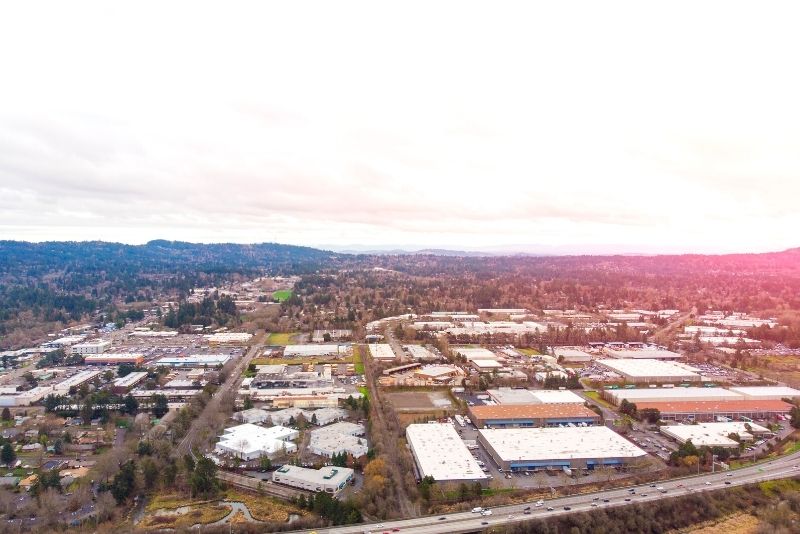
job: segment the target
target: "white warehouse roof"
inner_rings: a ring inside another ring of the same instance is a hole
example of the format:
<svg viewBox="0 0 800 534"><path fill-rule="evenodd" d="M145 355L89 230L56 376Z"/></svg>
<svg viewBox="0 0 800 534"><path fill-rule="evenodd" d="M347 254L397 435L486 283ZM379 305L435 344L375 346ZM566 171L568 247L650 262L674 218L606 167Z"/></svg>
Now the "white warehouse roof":
<svg viewBox="0 0 800 534"><path fill-rule="evenodd" d="M740 394L749 399L760 400L779 400L785 398L795 398L800 397L800 390L789 387L777 386L757 386L755 387L731 387L730 390Z"/></svg>
<svg viewBox="0 0 800 534"><path fill-rule="evenodd" d="M713 422L688 425L673 425L661 427L660 431L664 434L675 439L681 443L691 440L692 444L697 447L706 446L739 447L738 443L727 436L733 433L738 434L743 440L752 440L753 436L769 432L768 429L754 423L736 422ZM750 427L749 432L746 425Z"/></svg>
<svg viewBox="0 0 800 534"><path fill-rule="evenodd" d="M586 401L579 396L571 391L565 390L536 390L505 388L500 388L486 391L496 403L504 405L545 404L582 404Z"/></svg>
<svg viewBox="0 0 800 534"><path fill-rule="evenodd" d="M676 388L652 388L607 390L606 393L618 404L624 399L634 403L641 402L694 401L706 401L741 400L743 399L742 395L736 392L727 390L722 388L685 387L678 387Z"/></svg>
<svg viewBox="0 0 800 534"><path fill-rule="evenodd" d="M603 359L596 362L616 372L634 378L658 377L679 380L683 378L697 380L701 377L699 374L687 366L683 366L673 363L650 359Z"/></svg>
<svg viewBox="0 0 800 534"><path fill-rule="evenodd" d="M461 480L482 480L487 478L451 423L428 423L426 424L411 424L406 429L406 437L420 472L421 477L431 476L438 481Z"/></svg>
<svg viewBox="0 0 800 534"><path fill-rule="evenodd" d="M371 356L375 359L395 359L395 355L390 345L385 343L378 344L374 343L368 345Z"/></svg>
<svg viewBox="0 0 800 534"><path fill-rule="evenodd" d="M566 459L633 458L647 456L646 452L605 426L591 426L587 427L518 428L510 429L483 429L479 431L485 441L491 445L501 459L505 461L527 460L528 461Z"/></svg>
<svg viewBox="0 0 800 534"><path fill-rule="evenodd" d="M475 360L492 360L497 359L497 355L488 349L479 347L453 347L454 352L470 361Z"/></svg>

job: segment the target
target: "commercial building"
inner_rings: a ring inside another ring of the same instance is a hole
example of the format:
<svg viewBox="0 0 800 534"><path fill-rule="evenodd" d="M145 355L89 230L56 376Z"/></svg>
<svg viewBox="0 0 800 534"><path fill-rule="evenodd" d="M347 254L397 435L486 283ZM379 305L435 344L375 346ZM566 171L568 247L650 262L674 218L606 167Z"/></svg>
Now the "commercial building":
<svg viewBox="0 0 800 534"><path fill-rule="evenodd" d="M650 408L659 410L662 420L676 420L715 421L719 416L734 420L752 420L773 419L779 416L789 415L793 405L779 400L734 400L722 401L681 401L659 402L642 402L636 403L638 410Z"/></svg>
<svg viewBox="0 0 800 534"><path fill-rule="evenodd" d="M618 406L624 400L638 405L641 402L700 401L720 401L743 400L743 396L739 393L721 388L683 387L675 387L671 388L656 388L604 390L600 396Z"/></svg>
<svg viewBox="0 0 800 534"><path fill-rule="evenodd" d="M474 359L470 361L470 365L479 372L484 373L490 373L503 367L503 365L497 361L493 359Z"/></svg>
<svg viewBox="0 0 800 534"><path fill-rule="evenodd" d="M330 458L337 454L346 453L357 459L368 453L368 444L366 438L362 437L365 433L364 425L346 422L338 422L333 424L311 431L308 449L314 454Z"/></svg>
<svg viewBox="0 0 800 534"><path fill-rule="evenodd" d="M338 406L340 397L346 398L346 396L341 396L337 394L296 395L280 395L268 397L274 408L282 408L293 407L310 409L311 408L334 408ZM255 390L258 392L262 392L266 390Z"/></svg>
<svg viewBox="0 0 800 534"><path fill-rule="evenodd" d="M605 354L612 358L623 359L638 359L661 360L675 360L683 357L681 354L653 346L646 346L639 348L618 348L611 346L606 346L603 350Z"/></svg>
<svg viewBox="0 0 800 534"><path fill-rule="evenodd" d="M311 341L314 343L321 343L333 341L346 341L352 339L352 330L348 329L331 329L327 330L314 330Z"/></svg>
<svg viewBox="0 0 800 534"><path fill-rule="evenodd" d="M229 345L243 345L249 342L253 336L249 333L233 332L226 332L222 333L217 333L205 336L210 346Z"/></svg>
<svg viewBox="0 0 800 534"><path fill-rule="evenodd" d="M84 363L90 365L117 365L127 363L135 365L141 365L144 361L144 355L135 353L105 353L101 354L91 354L84 357Z"/></svg>
<svg viewBox="0 0 800 534"><path fill-rule="evenodd" d="M592 469L603 466L620 466L646 457L647 453L605 426L508 429L484 429L479 431L478 440L501 468L513 471L528 471L555 468L581 468Z"/></svg>
<svg viewBox="0 0 800 534"><path fill-rule="evenodd" d="M434 360L438 359L438 356L427 348L425 346L419 345L407 344L409 345L403 345L403 349L415 360Z"/></svg>
<svg viewBox="0 0 800 534"><path fill-rule="evenodd" d="M299 344L295 345L289 345L284 348L284 357L289 358L329 357L339 357L348 355L350 351L350 346L342 344Z"/></svg>
<svg viewBox="0 0 800 534"><path fill-rule="evenodd" d="M72 354L86 355L93 354L102 354L111 347L111 342L106 340L96 340L94 341L84 342L73 345L71 349Z"/></svg>
<svg viewBox="0 0 800 534"><path fill-rule="evenodd" d="M453 351L456 355L464 358L468 361L479 360L495 360L499 357L495 353L485 348L479 347L453 347Z"/></svg>
<svg viewBox="0 0 800 534"><path fill-rule="evenodd" d="M571 391L567 390L532 390L501 387L502 388L487 390L487 393L492 401L498 404L505 405L553 404L576 404L583 405L585 400Z"/></svg>
<svg viewBox="0 0 800 534"><path fill-rule="evenodd" d="M313 370L305 371L299 366L278 365L258 366L256 375L250 384L250 389L294 389L327 388L333 385L331 365L321 365L313 367Z"/></svg>
<svg viewBox="0 0 800 534"><path fill-rule="evenodd" d="M688 366L652 359L603 359L596 362L622 377L625 381L635 383L667 383L700 382L701 378L700 374Z"/></svg>
<svg viewBox="0 0 800 534"><path fill-rule="evenodd" d="M154 363L157 366L164 366L176 368L194 368L201 367L211 368L224 365L230 360L230 356L225 354L210 354L208 355L203 354L199 355L191 355L183 357L165 357L161 358Z"/></svg>
<svg viewBox="0 0 800 534"><path fill-rule="evenodd" d="M328 466L315 470L287 464L274 471L272 478L273 482L313 492L324 492L332 494L336 494L345 488L354 475L354 471L349 468Z"/></svg>
<svg viewBox="0 0 800 534"><path fill-rule="evenodd" d="M201 394L203 390L197 389L166 389L152 390L134 389L129 393L135 398L141 402L149 402L152 398L156 394L165 396L169 402L183 402L191 399Z"/></svg>
<svg viewBox="0 0 800 534"><path fill-rule="evenodd" d="M566 362L589 362L592 358L590 354L584 351L574 347L554 347L552 350L554 356L559 360Z"/></svg>
<svg viewBox="0 0 800 534"><path fill-rule="evenodd" d="M494 314L527 314L528 310L524 308L479 308L477 313Z"/></svg>
<svg viewBox="0 0 800 534"><path fill-rule="evenodd" d="M266 422L270 415L266 410L255 408L235 412L233 416L238 422L253 424ZM281 425L285 422L272 419L273 424Z"/></svg>
<svg viewBox="0 0 800 534"><path fill-rule="evenodd" d="M664 426L660 427L660 432L682 444L691 441L694 446L719 447L739 449L739 442L728 437L732 434L736 434L741 441L753 441L755 437L769 433L769 429L754 423L738 422L712 422L696 424Z"/></svg>
<svg viewBox="0 0 800 534"><path fill-rule="evenodd" d="M755 387L730 387L730 391L740 394L746 399L755 400L781 400L786 398L791 399L796 399L800 398L800 390L789 387L777 386L759 386Z"/></svg>
<svg viewBox="0 0 800 534"><path fill-rule="evenodd" d="M174 337L178 335L178 331L164 331L142 330L137 330L130 334L130 335L134 337L155 338L163 338Z"/></svg>
<svg viewBox="0 0 800 534"><path fill-rule="evenodd" d="M592 425L600 423L600 416L596 413L581 404L533 404L523 405L513 404L506 405L469 406L469 414L474 424L479 428L501 428L557 426L564 425Z"/></svg>
<svg viewBox="0 0 800 534"><path fill-rule="evenodd" d="M74 335L70 336L67 336L45 342L42 345L43 348L52 348L56 349L71 346L78 343L82 342L86 337L85 335Z"/></svg>
<svg viewBox="0 0 800 534"><path fill-rule="evenodd" d="M382 343L380 344L374 343L368 345L370 353L373 359L382 360L392 360L396 357L392 349L391 345Z"/></svg>
<svg viewBox="0 0 800 534"><path fill-rule="evenodd" d="M141 382L146 379L148 373L143 371L139 372L132 372L122 377L115 379L112 385L112 391L116 394L122 394L128 392Z"/></svg>
<svg viewBox="0 0 800 534"><path fill-rule="evenodd" d="M26 391L10 391L1 395L0 396L0 407L8 407L29 406L44 399L48 395L54 393L53 389L50 387L39 386Z"/></svg>
<svg viewBox="0 0 800 534"><path fill-rule="evenodd" d="M406 438L414 458L420 479L429 476L438 481L480 481L488 478L481 469L452 424L444 423L429 423L427 424L411 424L406 429Z"/></svg>
<svg viewBox="0 0 800 534"><path fill-rule="evenodd" d="M247 423L225 429L216 446L216 451L221 454L227 454L245 461L255 460L263 456L273 457L284 452L290 453L297 450L297 446L291 441L299 437L299 432L293 429L280 426L266 428L252 424Z"/></svg>
<svg viewBox="0 0 800 534"><path fill-rule="evenodd" d="M69 394L71 388L78 388L82 385L90 382L100 377L103 371L97 371L87 370L85 371L81 371L74 375L53 386L53 392L58 395L65 395Z"/></svg>

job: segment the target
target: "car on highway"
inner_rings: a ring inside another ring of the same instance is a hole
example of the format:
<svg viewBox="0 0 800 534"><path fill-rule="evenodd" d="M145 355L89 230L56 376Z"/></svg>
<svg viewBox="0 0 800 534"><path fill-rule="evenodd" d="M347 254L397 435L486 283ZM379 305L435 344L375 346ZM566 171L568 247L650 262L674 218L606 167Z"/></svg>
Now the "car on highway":
<svg viewBox="0 0 800 534"><path fill-rule="evenodd" d="M731 483L731 482L726 480L724 483L726 485L730 485Z"/></svg>
<svg viewBox="0 0 800 534"><path fill-rule="evenodd" d="M487 509L486 509L481 512L482 517L483 516L488 516L492 515L492 511Z"/></svg>
<svg viewBox="0 0 800 534"><path fill-rule="evenodd" d="M569 506L564 506L563 509L567 511L571 510L571 507Z"/></svg>
<svg viewBox="0 0 800 534"><path fill-rule="evenodd" d="M594 502L592 502L591 505L591 507L598 507L598 503Z"/></svg>
<svg viewBox="0 0 800 534"><path fill-rule="evenodd" d="M552 511L555 509L552 507L547 507L547 511Z"/></svg>
<svg viewBox="0 0 800 534"><path fill-rule="evenodd" d="M471 510L472 513L481 513L483 510L483 508L481 507L476 507Z"/></svg>
<svg viewBox="0 0 800 534"><path fill-rule="evenodd" d="M705 484L706 485L711 485L711 482L710 481L706 481Z"/></svg>
<svg viewBox="0 0 800 534"><path fill-rule="evenodd" d="M440 521L446 520L446 516L442 516L437 519Z"/></svg>
<svg viewBox="0 0 800 534"><path fill-rule="evenodd" d="M483 521L482 520L481 525L489 525L489 522L485 521Z"/></svg>

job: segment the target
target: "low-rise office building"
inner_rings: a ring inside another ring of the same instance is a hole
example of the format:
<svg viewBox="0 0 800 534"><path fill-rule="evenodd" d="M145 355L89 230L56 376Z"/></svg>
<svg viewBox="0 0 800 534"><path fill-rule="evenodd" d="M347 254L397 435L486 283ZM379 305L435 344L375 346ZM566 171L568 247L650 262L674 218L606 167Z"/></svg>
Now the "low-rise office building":
<svg viewBox="0 0 800 534"><path fill-rule="evenodd" d="M477 439L498 465L505 470L516 471L530 471L542 469L567 468L592 469L605 466L623 466L629 463L647 457L646 452L605 426L586 427L527 428L513 429L488 429L480 430Z"/></svg>
<svg viewBox="0 0 800 534"><path fill-rule="evenodd" d="M273 457L281 453L290 453L297 450L297 446L291 441L299 437L299 431L281 426L275 426L267 428L247 423L225 429L216 446L216 451L221 454L227 454L245 461L255 460L263 456Z"/></svg>
<svg viewBox="0 0 800 534"><path fill-rule="evenodd" d="M322 456L330 458L337 454L346 453L358 459L368 453L368 443L364 437L365 431L364 425L346 422L338 422L327 426L311 431L309 446L310 452Z"/></svg>
<svg viewBox="0 0 800 534"><path fill-rule="evenodd" d="M600 423L600 416L582 404L530 404L526 405L503 405L469 406L469 414L474 424L479 428L545 427L567 425L594 425Z"/></svg>
<svg viewBox="0 0 800 534"><path fill-rule="evenodd" d="M58 395L69 395L71 388L78 388L83 385L91 382L97 379L102 375L102 371L84 370L86 371L81 371L57 384L53 386L53 392Z"/></svg>
<svg viewBox="0 0 800 534"><path fill-rule="evenodd" d="M106 340L95 340L76 344L71 347L72 354L86 355L95 354L102 354L111 347L111 342Z"/></svg>
<svg viewBox="0 0 800 534"><path fill-rule="evenodd" d="M800 399L800 391L794 388L781 386L755 386L753 387L730 387L729 390L743 396L743 398L751 400L767 400Z"/></svg>
<svg viewBox="0 0 800 534"><path fill-rule="evenodd" d="M313 492L324 492L332 494L336 494L345 488L354 475L354 471L350 468L327 466L317 470L305 468L287 464L274 471L272 478L273 482Z"/></svg>
<svg viewBox="0 0 800 534"><path fill-rule="evenodd" d="M506 405L554 404L578 404L583 405L586 401L574 392L567 390L535 390L501 387L500 388L487 390L490 399L497 404Z"/></svg>
<svg viewBox="0 0 800 534"><path fill-rule="evenodd" d="M392 360L396 358L396 356L393 351L391 345L386 343L374 343L368 345L370 354L373 359L382 360Z"/></svg>
<svg viewBox="0 0 800 534"><path fill-rule="evenodd" d="M745 398L739 393L721 388L687 387L675 387L671 388L651 388L603 390L601 397L618 406L624 400L636 404L643 402L699 401L722 401L741 400Z"/></svg>

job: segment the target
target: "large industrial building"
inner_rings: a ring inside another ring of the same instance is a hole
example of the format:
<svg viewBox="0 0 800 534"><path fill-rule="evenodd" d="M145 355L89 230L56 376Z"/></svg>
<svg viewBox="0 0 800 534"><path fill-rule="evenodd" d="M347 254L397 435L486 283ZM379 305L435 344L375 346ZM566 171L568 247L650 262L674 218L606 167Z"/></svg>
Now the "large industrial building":
<svg viewBox="0 0 800 534"><path fill-rule="evenodd" d="M777 400L747 400L690 401L636 402L637 409L641 410L650 408L659 410L662 420L715 421L719 416L734 420L755 420L774 419L778 416L784 416L789 414L793 406L783 401Z"/></svg>
<svg viewBox="0 0 800 534"><path fill-rule="evenodd" d="M347 422L339 422L311 431L309 446L309 451L318 455L330 458L334 455L344 452L356 458L366 455L368 451L368 444L367 439L363 437L365 433L364 425Z"/></svg>
<svg viewBox="0 0 800 534"><path fill-rule="evenodd" d="M390 344L384 343L373 343L368 345L370 354L373 359L380 360L392 360L396 357L392 348Z"/></svg>
<svg viewBox="0 0 800 534"><path fill-rule="evenodd" d="M287 464L274 471L272 478L273 482L313 492L324 492L332 494L336 494L346 487L347 483L353 478L354 472L351 468L327 466L316 470Z"/></svg>
<svg viewBox="0 0 800 534"><path fill-rule="evenodd" d="M738 422L711 422L697 424L664 426L660 427L660 432L682 444L690 440L695 447L720 447L738 449L740 444L729 436L734 433L743 441L752 441L755 437L770 433L769 429L754 423Z"/></svg>
<svg viewBox="0 0 800 534"><path fill-rule="evenodd" d="M495 353L485 348L477 347L454 347L453 350L455 354L466 359L467 361L480 360L495 360L499 357Z"/></svg>
<svg viewBox="0 0 800 534"><path fill-rule="evenodd" d="M480 430L477 438L498 465L505 470L516 471L529 471L554 468L583 468L592 469L603 466L621 466L647 456L646 452L605 426L509 429L488 429Z"/></svg>
<svg viewBox="0 0 800 534"><path fill-rule="evenodd" d="M253 336L249 333L231 332L226 332L222 333L217 333L205 336L210 346L229 345L243 345L250 341Z"/></svg>
<svg viewBox="0 0 800 534"><path fill-rule="evenodd" d="M297 446L291 441L299 437L299 431L281 426L275 426L267 428L247 423L225 429L216 446L216 452L223 454L228 454L245 461L255 460L263 456L272 457L283 452L291 453L297 450Z"/></svg>
<svg viewBox="0 0 800 534"><path fill-rule="evenodd" d="M641 402L697 401L717 401L742 400L743 396L736 392L721 388L685 387L676 388L658 388L624 389L604 390L600 396L618 406L624 400L638 405Z"/></svg>
<svg viewBox="0 0 800 534"><path fill-rule="evenodd" d="M289 345L284 348L284 357L289 358L327 357L338 357L347 355L350 351L349 345L337 344L299 344L295 345Z"/></svg>
<svg viewBox="0 0 800 534"><path fill-rule="evenodd" d="M740 394L746 399L755 400L769 400L796 399L800 398L800 390L789 387L777 386L757 386L753 387L729 387L730 391Z"/></svg>
<svg viewBox="0 0 800 534"><path fill-rule="evenodd" d="M444 423L429 423L427 424L411 424L406 429L406 438L416 463L419 479L430 476L437 481L480 481L488 478L459 436L452 424Z"/></svg>
<svg viewBox="0 0 800 534"><path fill-rule="evenodd" d="M498 404L507 405L534 404L584 404L585 400L571 391L567 390L533 390L502 387L497 389L488 389L487 393L492 401Z"/></svg>
<svg viewBox="0 0 800 534"><path fill-rule="evenodd" d="M403 346L404 350L408 352L411 357L416 360L434 360L439 359L437 355L424 346L420 345L408 344Z"/></svg>
<svg viewBox="0 0 800 534"><path fill-rule="evenodd" d="M652 359L603 359L596 362L623 378L626 382L637 383L664 383L701 382L700 374L688 367L670 362Z"/></svg>
<svg viewBox="0 0 800 534"><path fill-rule="evenodd" d="M49 387L39 386L26 391L10 391L0 395L0 407L6 407L29 406L43 399L48 395L53 393L53 389Z"/></svg>
<svg viewBox="0 0 800 534"><path fill-rule="evenodd" d="M681 354L664 349L652 346L646 346L639 348L617 348L612 345L604 347L604 353L610 357L618 359L644 359L667 360L673 360L683 358Z"/></svg>
<svg viewBox="0 0 800 534"><path fill-rule="evenodd" d="M216 367L225 365L230 360L230 356L225 354L214 355L210 354L204 355L193 355L182 357L164 357L153 363L157 366L164 366L176 368Z"/></svg>
<svg viewBox="0 0 800 534"><path fill-rule="evenodd" d="M565 362L586 362L591 361L592 357L589 353L574 347L554 347L552 350L553 356Z"/></svg>
<svg viewBox="0 0 800 534"><path fill-rule="evenodd" d="M57 384L53 386L53 393L60 395L69 395L72 388L78 388L84 384L87 384L99 378L103 371L84 370L86 371L81 371Z"/></svg>
<svg viewBox="0 0 800 534"><path fill-rule="evenodd" d="M592 425L600 423L600 415L580 404L530 404L528 405L503 405L473 406L469 407L469 413L474 424L479 428L541 427L567 425Z"/></svg>

